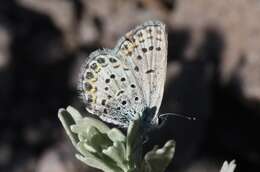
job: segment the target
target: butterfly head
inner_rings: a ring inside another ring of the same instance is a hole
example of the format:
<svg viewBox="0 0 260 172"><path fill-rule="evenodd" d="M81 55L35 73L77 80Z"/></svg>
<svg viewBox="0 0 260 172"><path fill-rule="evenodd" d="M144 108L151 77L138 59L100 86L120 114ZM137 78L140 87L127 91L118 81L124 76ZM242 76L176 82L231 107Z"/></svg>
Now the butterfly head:
<svg viewBox="0 0 260 172"><path fill-rule="evenodd" d="M148 107L143 111L142 118L142 123L145 128L146 131L149 131L153 129L158 127L159 123L159 120L158 115L155 114L156 112L157 107L153 106L155 107L149 108Z"/></svg>

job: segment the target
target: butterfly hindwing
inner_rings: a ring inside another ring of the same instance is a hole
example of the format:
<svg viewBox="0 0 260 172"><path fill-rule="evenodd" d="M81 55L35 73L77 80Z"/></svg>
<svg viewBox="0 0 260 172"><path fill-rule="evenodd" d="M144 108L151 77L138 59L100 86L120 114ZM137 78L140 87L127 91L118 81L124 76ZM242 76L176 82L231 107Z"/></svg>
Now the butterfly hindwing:
<svg viewBox="0 0 260 172"><path fill-rule="evenodd" d="M92 53L83 68L80 80L80 90L82 94L82 98L86 101L86 109L91 113L97 115L102 119L110 123L118 125L122 127L127 127L130 120L132 120L136 113L143 111L141 104L144 101L141 89L137 82L137 81L131 70L129 68L122 60L124 58L116 54L111 50L99 50Z"/></svg>

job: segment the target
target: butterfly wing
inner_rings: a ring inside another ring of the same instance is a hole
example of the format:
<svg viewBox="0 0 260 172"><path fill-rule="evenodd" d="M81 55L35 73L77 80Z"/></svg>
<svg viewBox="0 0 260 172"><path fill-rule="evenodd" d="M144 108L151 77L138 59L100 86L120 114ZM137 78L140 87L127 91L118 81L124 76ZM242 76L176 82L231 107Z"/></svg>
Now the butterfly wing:
<svg viewBox="0 0 260 172"><path fill-rule="evenodd" d="M125 58L123 59L128 66L134 70L134 75L138 82L144 95L144 98L146 106L152 108L156 107L154 115L156 115L150 118L156 117L160 106L163 95L166 76L167 56L167 34L165 29L165 25L158 21L148 21L132 30L125 35L118 43L115 49L116 53Z"/></svg>
<svg viewBox="0 0 260 172"><path fill-rule="evenodd" d="M91 113L99 116L104 121L118 125L122 127L127 127L135 115L143 111L144 105L141 104L144 100L142 90L138 84L135 75L133 75L133 70L122 60L126 57L122 57L118 54L115 54L113 50L97 50L90 55L86 63L83 67L82 71L80 75L79 89L81 93L82 97L86 104L86 109Z"/></svg>

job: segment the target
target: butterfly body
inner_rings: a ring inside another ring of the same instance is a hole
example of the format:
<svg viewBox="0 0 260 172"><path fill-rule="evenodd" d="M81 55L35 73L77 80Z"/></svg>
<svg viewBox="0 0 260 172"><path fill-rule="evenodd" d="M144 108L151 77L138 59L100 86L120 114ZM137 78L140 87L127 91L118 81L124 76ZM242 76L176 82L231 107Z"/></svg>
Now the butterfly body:
<svg viewBox="0 0 260 172"><path fill-rule="evenodd" d="M148 129L158 125L158 112L162 99L166 74L167 56L167 36L164 24L157 21L148 21L132 30L119 40L114 49L110 49L98 50L90 54L88 59L83 66L80 76L79 88L82 98L86 104L86 108L89 112L98 116L103 120L109 123L111 123L127 129L130 121L134 120L137 115L140 116L144 127Z"/></svg>

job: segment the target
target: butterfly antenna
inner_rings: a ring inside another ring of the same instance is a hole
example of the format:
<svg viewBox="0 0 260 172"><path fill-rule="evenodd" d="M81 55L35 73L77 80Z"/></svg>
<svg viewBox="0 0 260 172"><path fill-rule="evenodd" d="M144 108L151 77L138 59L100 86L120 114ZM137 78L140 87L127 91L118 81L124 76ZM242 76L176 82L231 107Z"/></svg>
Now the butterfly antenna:
<svg viewBox="0 0 260 172"><path fill-rule="evenodd" d="M165 117L169 116L173 116L182 118L190 120L194 120L192 121L197 120L196 117L192 117L178 114L174 113L165 113L167 114L163 114L158 117L162 117L167 116Z"/></svg>

